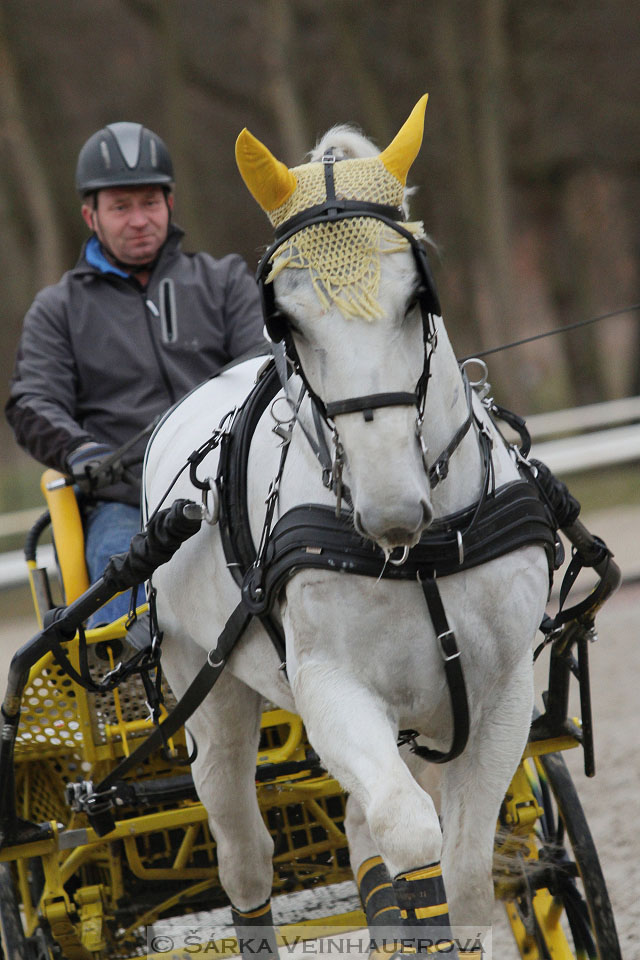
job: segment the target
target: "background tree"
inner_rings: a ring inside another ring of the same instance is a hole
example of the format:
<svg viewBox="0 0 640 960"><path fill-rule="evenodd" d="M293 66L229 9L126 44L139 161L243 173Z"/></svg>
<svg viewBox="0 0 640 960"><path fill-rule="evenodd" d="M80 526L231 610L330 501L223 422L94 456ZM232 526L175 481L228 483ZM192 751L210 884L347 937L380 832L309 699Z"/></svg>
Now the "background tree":
<svg viewBox="0 0 640 960"><path fill-rule="evenodd" d="M422 218L438 249L432 257L449 330L460 356L637 301L640 209L640 57L640 20L626 0L570 4L549 0L446 0L370 0L366 4L343 0L124 0L0 0L0 216L4 319L0 376L7 385L24 312L38 289L74 263L85 235L72 182L76 156L84 140L107 121L139 120L165 136L176 162L176 219L187 231L186 248L204 248L218 256L235 249L253 266L269 235L268 222L248 197L235 168L233 146L238 132L246 124L288 163L301 162L319 135L335 122L353 121L384 147L421 93L430 91L424 146L413 170L413 215ZM637 313L494 357L489 368L497 397L524 413L629 394L640 389L640 326ZM0 431L4 465L27 464L3 422Z"/></svg>

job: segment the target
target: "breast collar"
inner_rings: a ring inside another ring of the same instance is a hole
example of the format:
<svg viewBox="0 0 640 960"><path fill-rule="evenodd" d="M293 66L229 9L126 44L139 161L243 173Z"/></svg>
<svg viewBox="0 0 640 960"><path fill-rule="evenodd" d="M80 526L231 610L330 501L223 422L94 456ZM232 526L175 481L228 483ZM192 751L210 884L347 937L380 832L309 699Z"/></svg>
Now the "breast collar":
<svg viewBox="0 0 640 960"><path fill-rule="evenodd" d="M555 568L556 552L555 524L551 514L528 477L510 482L485 496L480 509L478 504L436 520L411 550L402 566L386 562L382 549L360 536L355 530L351 511L345 511L339 518L332 507L319 504L303 504L290 509L275 524L263 556L266 562L256 565L258 553L250 528L247 489L248 461L252 438L259 420L280 389L275 363L270 363L263 373L222 441L216 482L220 503L220 523L223 546L229 570L241 589L248 608L256 615L270 614L279 591L297 570L307 567L341 570L366 576L396 579L414 579L422 571L442 577L474 567L531 543L542 545L546 550L550 572Z"/></svg>

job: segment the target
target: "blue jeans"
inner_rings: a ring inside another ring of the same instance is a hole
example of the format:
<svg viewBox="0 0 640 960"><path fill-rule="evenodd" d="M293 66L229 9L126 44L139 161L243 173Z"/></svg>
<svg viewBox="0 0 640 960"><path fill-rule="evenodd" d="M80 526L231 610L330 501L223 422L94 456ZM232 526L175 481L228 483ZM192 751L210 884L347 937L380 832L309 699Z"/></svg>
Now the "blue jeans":
<svg viewBox="0 0 640 960"><path fill-rule="evenodd" d="M139 509L127 504L103 501L86 511L84 523L85 537L85 552L90 581L93 583L101 577L111 556L128 550L131 539L141 528ZM130 592L127 591L107 603L87 620L87 626L92 627L111 622L128 613L130 604Z"/></svg>

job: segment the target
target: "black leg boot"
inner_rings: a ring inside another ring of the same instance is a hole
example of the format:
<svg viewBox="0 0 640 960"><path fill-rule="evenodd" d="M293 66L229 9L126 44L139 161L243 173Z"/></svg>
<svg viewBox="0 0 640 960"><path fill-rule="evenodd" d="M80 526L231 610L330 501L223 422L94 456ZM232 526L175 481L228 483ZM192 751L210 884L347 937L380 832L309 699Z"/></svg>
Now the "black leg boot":
<svg viewBox="0 0 640 960"><path fill-rule="evenodd" d="M435 863L427 866L400 874L393 881L393 887L403 923L403 936L402 951L403 955L439 956L444 955L452 960L459 960L459 955L454 943L449 918L448 907L440 863Z"/></svg>
<svg viewBox="0 0 640 960"><path fill-rule="evenodd" d="M372 944L371 957L389 958L393 952L393 944L399 944L402 933L402 922L399 908L395 898L392 880L385 865L380 856L373 856L364 861L358 870L357 879L358 890L366 917Z"/></svg>
<svg viewBox="0 0 640 960"><path fill-rule="evenodd" d="M235 927L239 951L244 960L278 960L279 954L270 901L250 911L241 911L231 906L232 919Z"/></svg>

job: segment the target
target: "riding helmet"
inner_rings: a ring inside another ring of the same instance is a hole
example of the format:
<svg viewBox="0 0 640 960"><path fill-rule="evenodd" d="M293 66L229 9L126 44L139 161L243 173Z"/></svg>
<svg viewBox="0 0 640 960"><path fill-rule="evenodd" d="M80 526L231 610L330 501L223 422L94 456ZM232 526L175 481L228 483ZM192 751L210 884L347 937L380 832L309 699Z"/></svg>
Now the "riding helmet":
<svg viewBox="0 0 640 960"><path fill-rule="evenodd" d="M108 187L158 184L170 187L174 180L172 159L163 140L153 132L140 124L129 122L117 122L106 126L92 135L83 146L79 154L76 171L76 189L83 195Z"/></svg>

